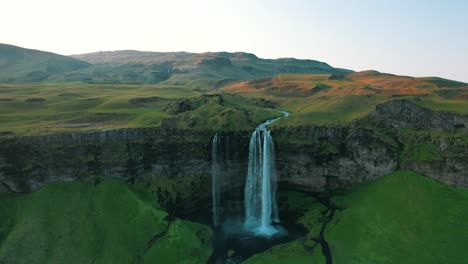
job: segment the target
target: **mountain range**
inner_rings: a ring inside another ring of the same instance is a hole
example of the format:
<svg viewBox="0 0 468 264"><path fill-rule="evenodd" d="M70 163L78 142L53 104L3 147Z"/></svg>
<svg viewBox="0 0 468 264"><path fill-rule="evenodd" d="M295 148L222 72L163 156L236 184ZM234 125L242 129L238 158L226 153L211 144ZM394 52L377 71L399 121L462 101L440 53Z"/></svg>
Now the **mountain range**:
<svg viewBox="0 0 468 264"><path fill-rule="evenodd" d="M215 88L234 81L271 77L282 73L303 74L343 74L353 72L349 70L334 68L326 63L314 60L303 60L291 58L269 59L262 59L251 53L239 52L232 53L224 52L191 53L187 52L147 52L131 50L109 51L66 56L4 44L0 44L0 82L9 83L34 82L76 82L110 84L160 84L183 85L190 84L202 88Z"/></svg>

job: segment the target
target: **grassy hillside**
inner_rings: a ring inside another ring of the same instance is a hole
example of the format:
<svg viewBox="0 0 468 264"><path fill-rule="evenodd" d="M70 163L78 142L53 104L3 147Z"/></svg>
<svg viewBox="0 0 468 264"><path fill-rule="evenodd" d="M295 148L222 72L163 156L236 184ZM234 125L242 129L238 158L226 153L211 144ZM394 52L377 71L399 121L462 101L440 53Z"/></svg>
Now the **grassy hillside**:
<svg viewBox="0 0 468 264"><path fill-rule="evenodd" d="M311 249L304 247L300 240L287 243L278 245L262 253L256 255L246 260L244 263L249 264L299 264L306 263L321 264L326 263L322 255L320 245L317 245L315 248Z"/></svg>
<svg viewBox="0 0 468 264"><path fill-rule="evenodd" d="M189 85L199 89L212 90L231 82L266 77L271 77L281 73L328 73L333 74L348 73L352 71L334 68L325 63L312 60L284 59L261 59L252 54L240 52L235 53L221 52L194 53L182 52L145 52L129 50L91 53L69 57L41 51L26 49L10 45L0 44L0 82L14 83L31 82L72 82L110 84L146 84Z"/></svg>
<svg viewBox="0 0 468 264"><path fill-rule="evenodd" d="M135 127L151 127L163 125L174 126L183 128L225 130L238 130L254 128L260 121L279 115L278 113L269 109L266 101L258 99L251 99L235 95L206 95L187 86L155 85L101 85L79 84L9 84L0 86L0 136L41 134L76 131L91 131L103 129Z"/></svg>
<svg viewBox="0 0 468 264"><path fill-rule="evenodd" d="M235 83L222 88L222 92L265 98L277 103L277 107L291 112L293 115L274 124L274 126L303 125L314 123L318 124L337 123L347 123L368 113L376 105L391 99L404 97L418 104L432 109L464 113L468 113L468 84L439 78L417 78L380 73L375 71L367 71L342 75L330 74L283 74L275 77Z"/></svg>
<svg viewBox="0 0 468 264"><path fill-rule="evenodd" d="M48 52L22 48L10 45L0 44L0 82L35 82L48 80L52 76L60 75L66 72L82 69L89 67L91 64L77 59Z"/></svg>
<svg viewBox="0 0 468 264"><path fill-rule="evenodd" d="M180 220L168 222L167 214L156 207L153 201L142 198L123 184L113 180L104 180L94 185L78 181L67 183L52 183L36 192L28 194L1 194L0 199L0 263L132 263L136 259L140 259L141 263L156 263L162 258L177 260L184 258L185 262L177 263L205 263L211 253L210 237L211 229L200 225ZM152 244L148 244L154 237L159 238Z"/></svg>
<svg viewBox="0 0 468 264"><path fill-rule="evenodd" d="M408 171L399 171L352 189L342 194L332 196L331 200L339 208L334 211L332 220L326 225L324 236L330 248L333 263L343 264L354 263L400 263L404 264L431 263L465 263L468 257L468 253L465 248L468 241L468 190L454 188L432 181L421 175ZM312 239L318 237L321 227L331 212L318 203L314 198L297 192L282 193L280 200L289 204L288 210L294 214L297 222L307 228L308 234L302 239L276 246L271 249L250 258L245 263L286 263L290 264L311 263L325 263L320 246Z"/></svg>
<svg viewBox="0 0 468 264"><path fill-rule="evenodd" d="M327 226L325 235L329 243L335 263L465 263L468 256L465 246L468 242L468 191L464 189L458 189L439 184L413 172L405 171L400 171L354 189L342 196L335 197L334 201L343 209L336 212L332 223Z"/></svg>
<svg viewBox="0 0 468 264"><path fill-rule="evenodd" d="M41 134L137 127L169 126L183 128L220 130L227 131L252 129L260 122L278 115L272 108L289 111L292 115L275 123L272 127L297 126L316 124L345 124L368 113L378 104L396 98L403 97L425 107L437 110L468 113L468 84L434 77L417 78L380 73L375 71L355 72L334 68L323 62L288 58L278 59L262 59L248 53L211 52L207 53L118 51L85 54L69 57L7 45L0 45L0 84L0 108L0 136ZM10 82L28 82L32 83L14 84Z"/></svg>
<svg viewBox="0 0 468 264"><path fill-rule="evenodd" d="M253 54L241 52L232 53L224 52L191 53L185 52L145 52L128 50L122 51L98 52L73 56L94 64L89 70L78 72L74 75L88 78L82 80L87 82L110 83L156 83L176 85L190 85L200 89L207 90L215 89L236 80L246 80L274 76L281 73L334 73L338 74L352 72L348 70L334 68L325 63L313 60L285 59L260 59ZM64 80L69 80L66 76Z"/></svg>
<svg viewBox="0 0 468 264"><path fill-rule="evenodd" d="M252 129L261 121L278 115L272 108L289 111L292 115L275 123L273 127L319 124L346 124L367 114L378 104L397 98L405 98L424 107L437 110L468 114L468 85L463 83L436 78L415 78L385 74L370 71L343 75L317 74L288 74L270 78L239 82L216 90L207 92L190 85L162 85L85 84L77 83L20 84L0 84L0 136L40 134L134 127L172 126L182 128L220 130L227 131Z"/></svg>

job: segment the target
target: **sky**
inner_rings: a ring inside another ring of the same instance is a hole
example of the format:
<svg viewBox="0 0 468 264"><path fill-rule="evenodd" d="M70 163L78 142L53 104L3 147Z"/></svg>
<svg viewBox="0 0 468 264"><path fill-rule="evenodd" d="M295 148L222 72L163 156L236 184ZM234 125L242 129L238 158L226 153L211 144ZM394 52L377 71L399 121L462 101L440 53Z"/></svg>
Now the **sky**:
<svg viewBox="0 0 468 264"><path fill-rule="evenodd" d="M397 74L415 76L436 76L468 82L468 1L462 0L248 0L225 1L221 0L134 0L130 1L108 0L2 0L0 12L0 43L4 43L68 55L99 51L129 49L151 51L184 51L195 52L218 51L243 51L253 53L262 58L291 57L324 61L333 66L358 71L370 69Z"/></svg>

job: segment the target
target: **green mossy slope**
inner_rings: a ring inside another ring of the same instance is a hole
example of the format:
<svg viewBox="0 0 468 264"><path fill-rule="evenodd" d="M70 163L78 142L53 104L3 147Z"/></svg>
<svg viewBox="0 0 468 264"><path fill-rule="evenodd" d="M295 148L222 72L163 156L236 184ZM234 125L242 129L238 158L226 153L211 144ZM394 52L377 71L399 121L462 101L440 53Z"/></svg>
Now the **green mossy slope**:
<svg viewBox="0 0 468 264"><path fill-rule="evenodd" d="M0 197L0 263L132 263L135 257L139 256L149 241L157 234L165 234L170 223L166 213L156 208L150 201L141 199L142 195L137 195L124 184L116 181L107 179L98 184L94 185L77 181L66 183L52 183L36 192L28 194L5 194ZM203 238L205 240L192 239L190 244L179 243L178 247L185 252L193 252L192 248L201 249L202 255L191 255L190 258L206 260L211 252L210 245L205 241L210 239L211 231L206 227L176 220L176 224L181 230L185 230L185 234ZM153 247L165 239L170 232L154 243ZM180 239L171 237L174 241ZM151 253L152 247L146 253ZM142 259L147 260L145 255Z"/></svg>
<svg viewBox="0 0 468 264"><path fill-rule="evenodd" d="M280 244L266 251L256 255L250 258L243 263L248 264L300 264L305 263L318 264L325 263L321 250L319 245L312 249L308 249L304 247L302 241L298 240L284 244Z"/></svg>
<svg viewBox="0 0 468 264"><path fill-rule="evenodd" d="M181 220L177 220L169 227L167 235L160 239L151 249L146 255L142 263L148 264L155 263L161 263L161 259L166 263L195 264L199 264L206 263L212 253L211 244L211 231L202 225Z"/></svg>
<svg viewBox="0 0 468 264"><path fill-rule="evenodd" d="M346 195L334 197L334 202L344 209L336 212L333 221L327 225L325 236L331 248L334 263L465 263L468 256L466 249L468 242L468 190L449 187L435 182L420 175L409 171L400 171L387 176L349 191Z"/></svg>

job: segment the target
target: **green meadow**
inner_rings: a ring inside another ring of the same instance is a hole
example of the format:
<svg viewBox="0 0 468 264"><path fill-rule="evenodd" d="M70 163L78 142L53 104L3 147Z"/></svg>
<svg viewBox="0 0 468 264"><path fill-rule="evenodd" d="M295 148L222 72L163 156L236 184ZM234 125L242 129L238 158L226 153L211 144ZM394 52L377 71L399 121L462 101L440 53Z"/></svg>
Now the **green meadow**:
<svg viewBox="0 0 468 264"><path fill-rule="evenodd" d="M35 192L27 194L0 194L0 263L133 263L156 263L163 258L173 263L205 263L211 254L211 230L205 226L181 220L170 221L167 214L154 203L154 199L133 190L127 185L111 179L99 179L93 183L78 181L63 183L52 183ZM190 254L193 258L185 258L184 254ZM154 242L150 243L154 237L158 238Z"/></svg>

